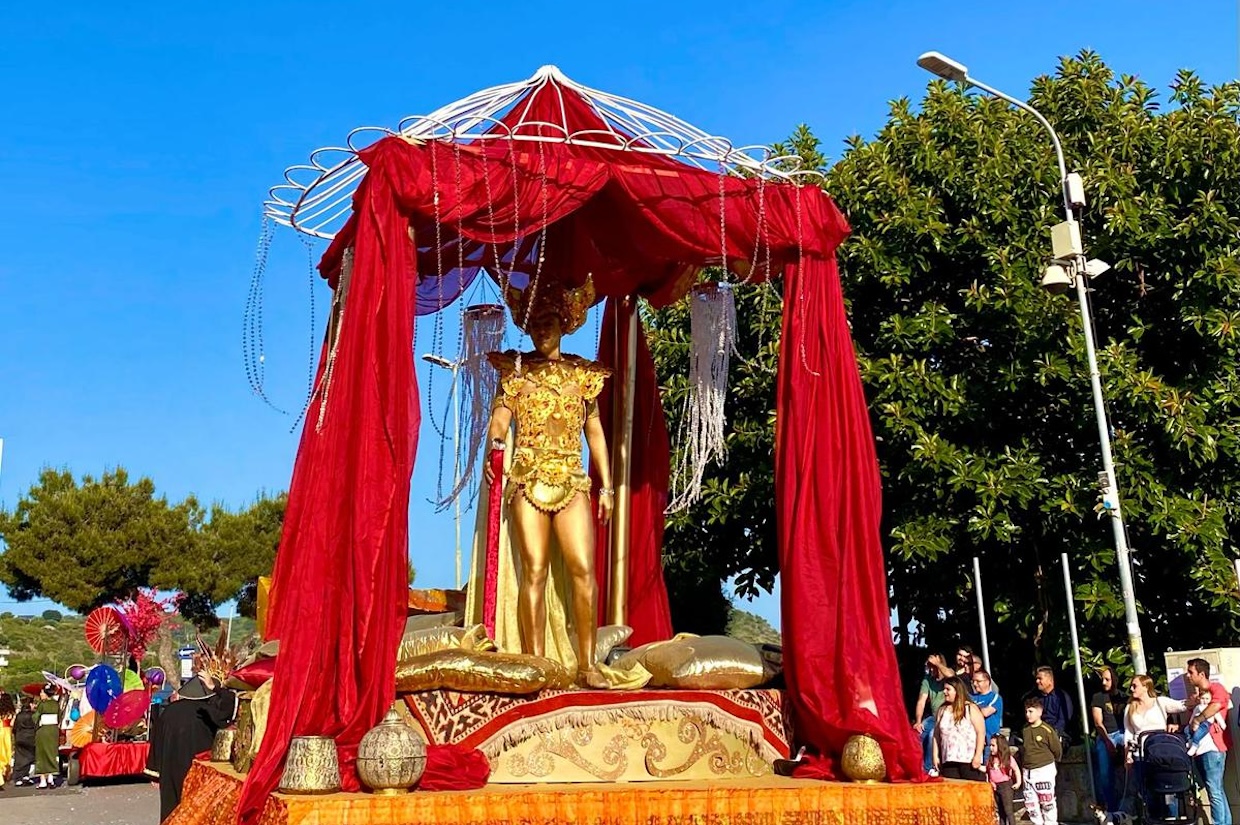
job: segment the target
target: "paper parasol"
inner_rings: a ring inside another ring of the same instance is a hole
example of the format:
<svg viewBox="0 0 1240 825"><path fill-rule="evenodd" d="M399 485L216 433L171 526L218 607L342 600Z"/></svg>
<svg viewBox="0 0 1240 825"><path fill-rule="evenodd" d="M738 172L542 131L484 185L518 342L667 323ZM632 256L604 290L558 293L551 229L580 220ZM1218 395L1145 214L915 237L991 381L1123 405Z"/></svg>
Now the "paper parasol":
<svg viewBox="0 0 1240 825"><path fill-rule="evenodd" d="M122 729L133 724L141 719L150 705L150 694L142 689L126 691L110 703L103 716L105 724L114 729Z"/></svg>
<svg viewBox="0 0 1240 825"><path fill-rule="evenodd" d="M47 671L42 671L42 675L48 683L52 684L66 692L71 692L75 687L73 683L65 679Z"/></svg>
<svg viewBox="0 0 1240 825"><path fill-rule="evenodd" d="M21 691L23 693L32 696L38 696L42 690L44 684L40 683L32 683L22 686Z"/></svg>
<svg viewBox="0 0 1240 825"><path fill-rule="evenodd" d="M128 634L125 624L119 611L110 606L103 606L92 611L85 620L84 631L86 640L95 653L114 654L125 651Z"/></svg>
<svg viewBox="0 0 1240 825"><path fill-rule="evenodd" d="M91 711L84 714L71 726L67 734L67 741L72 747L81 748L92 743L93 735L93 730L95 718L95 712Z"/></svg>
<svg viewBox="0 0 1240 825"><path fill-rule="evenodd" d="M93 667L86 677L86 695L92 707L98 711L105 711L112 702L122 694L123 690L121 677L114 669L105 664L100 664Z"/></svg>

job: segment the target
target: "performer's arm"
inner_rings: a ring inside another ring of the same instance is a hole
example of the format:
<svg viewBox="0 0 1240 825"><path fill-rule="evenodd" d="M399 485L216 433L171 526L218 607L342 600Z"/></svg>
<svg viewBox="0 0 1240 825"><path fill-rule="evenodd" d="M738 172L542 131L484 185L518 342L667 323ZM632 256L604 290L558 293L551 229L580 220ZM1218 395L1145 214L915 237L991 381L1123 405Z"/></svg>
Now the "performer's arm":
<svg viewBox="0 0 1240 825"><path fill-rule="evenodd" d="M592 402L590 411L584 426L585 437L590 450L591 458L600 480L602 486L599 491L599 516L604 523L610 520L614 502L614 495L606 436L597 412L597 408Z"/></svg>
<svg viewBox="0 0 1240 825"><path fill-rule="evenodd" d="M507 406L496 406L493 411L488 428L488 445L498 442L502 443L506 441L508 432L512 421L512 412ZM484 461L484 475L485 481L488 486L494 482L494 473L489 461Z"/></svg>

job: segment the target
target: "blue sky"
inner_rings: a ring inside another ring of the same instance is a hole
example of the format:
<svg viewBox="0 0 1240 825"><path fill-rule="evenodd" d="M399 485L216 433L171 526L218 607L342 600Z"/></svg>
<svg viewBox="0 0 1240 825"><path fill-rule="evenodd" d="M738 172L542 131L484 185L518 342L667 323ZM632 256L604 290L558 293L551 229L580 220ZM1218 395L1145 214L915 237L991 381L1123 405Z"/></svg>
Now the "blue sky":
<svg viewBox="0 0 1240 825"><path fill-rule="evenodd" d="M0 59L6 90L0 122L0 232L6 252L0 259L0 437L5 438L0 503L10 507L45 465L70 467L79 476L122 464L176 500L190 493L234 506L288 485L296 444L291 418L274 412L249 393L241 356L241 321L266 189L317 146L339 143L351 128L364 124L390 125L491 85L519 80L550 62L579 82L655 105L739 144L780 141L800 122L808 123L835 157L849 134L871 135L882 125L889 99L920 96L928 79L913 63L919 52L937 48L967 63L977 77L1020 96L1035 75L1054 70L1058 56L1092 47L1114 68L1164 88L1180 67L1194 68L1210 83L1238 77L1235 2L951 3L884 2L682 3L641 13L617 4L455 4L331 3L98 4L71 1L6 9L7 40ZM270 397L296 411L304 400L311 330L306 249L292 231L279 231L273 246L265 300L266 364ZM438 443L427 421L414 480L411 555L425 587L452 584L452 519L429 506L438 473ZM777 621L777 600L768 596L749 608ZM329 292L315 283L318 336ZM43 609L43 604L16 605L0 590L0 610ZM577 337L579 351L592 349L593 321ZM419 328L419 353L430 345L430 323Z"/></svg>

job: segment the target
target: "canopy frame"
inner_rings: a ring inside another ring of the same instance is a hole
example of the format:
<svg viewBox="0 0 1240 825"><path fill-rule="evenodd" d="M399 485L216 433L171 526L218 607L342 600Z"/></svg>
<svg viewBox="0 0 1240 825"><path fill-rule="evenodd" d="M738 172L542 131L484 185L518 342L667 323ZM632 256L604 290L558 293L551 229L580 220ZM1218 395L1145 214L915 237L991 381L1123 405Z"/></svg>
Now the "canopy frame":
<svg viewBox="0 0 1240 825"><path fill-rule="evenodd" d="M332 239L352 209L354 192L367 171L357 154L384 137L397 136L415 140L443 140L466 143L494 140L563 144L671 157L703 170L790 182L815 182L822 179L821 171L803 168L800 156L781 154L764 145L735 146L728 138L711 134L653 106L578 84L553 65L544 65L528 80L489 87L424 115L407 116L394 128L364 125L349 132L343 146L327 146L312 151L308 163L287 167L283 182L270 188L263 215L313 237ZM573 129L561 106L561 122L531 119L528 110L514 121L504 119L517 105L528 104L538 90L550 84L562 95L564 89L583 97L605 125L606 129Z"/></svg>

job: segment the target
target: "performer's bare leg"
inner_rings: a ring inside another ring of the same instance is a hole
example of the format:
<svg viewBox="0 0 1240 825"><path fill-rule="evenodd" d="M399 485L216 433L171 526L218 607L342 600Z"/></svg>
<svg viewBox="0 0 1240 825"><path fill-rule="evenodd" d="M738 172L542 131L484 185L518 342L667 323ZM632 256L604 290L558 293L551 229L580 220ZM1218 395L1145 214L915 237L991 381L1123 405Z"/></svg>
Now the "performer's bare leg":
<svg viewBox="0 0 1240 825"><path fill-rule="evenodd" d="M551 518L533 505L518 491L510 506L510 519L518 540L522 565L518 601L518 619L523 652L539 656L545 656L546 622L546 587L550 555Z"/></svg>
<svg viewBox="0 0 1240 825"><path fill-rule="evenodd" d="M572 588L572 610L577 637L580 671L589 671L595 664L595 653L597 610L597 588L595 574L595 524L592 516L590 497L584 493L578 493L568 505L552 518L552 529L560 547Z"/></svg>

